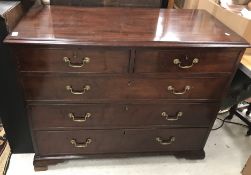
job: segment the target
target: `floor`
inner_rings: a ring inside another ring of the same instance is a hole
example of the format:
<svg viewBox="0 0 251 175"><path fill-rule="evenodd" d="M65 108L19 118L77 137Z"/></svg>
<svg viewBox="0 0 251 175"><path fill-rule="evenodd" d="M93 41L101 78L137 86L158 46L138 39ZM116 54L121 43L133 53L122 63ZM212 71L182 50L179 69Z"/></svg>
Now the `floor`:
<svg viewBox="0 0 251 175"><path fill-rule="evenodd" d="M205 148L206 156L205 160L194 160L194 161L182 159L176 159L175 157L169 156L136 158L114 159L90 160L78 160L70 161L53 166L49 166L49 170L44 172L34 172L32 164L33 154L14 154L11 159L7 175L15 175L20 174L31 175L35 174L40 175L100 175L153 175L157 174L170 175L225 175L240 175L242 169L251 153L251 137L245 137L246 129L242 127L230 124L225 124L221 129L211 132L210 136ZM220 121L216 121L215 127L219 125ZM240 122L238 119L233 120Z"/></svg>

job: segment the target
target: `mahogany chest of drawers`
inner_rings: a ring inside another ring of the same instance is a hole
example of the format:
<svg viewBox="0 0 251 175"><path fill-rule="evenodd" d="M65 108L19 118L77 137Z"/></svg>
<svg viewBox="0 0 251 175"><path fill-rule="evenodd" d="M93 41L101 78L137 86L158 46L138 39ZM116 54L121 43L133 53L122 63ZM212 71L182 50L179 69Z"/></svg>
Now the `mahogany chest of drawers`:
<svg viewBox="0 0 251 175"><path fill-rule="evenodd" d="M78 158L110 156L125 156L157 154L171 154L181 157L202 159L205 155L203 149L217 114L221 100L238 66L240 59L249 43L233 32L205 11L199 10L178 10L127 8L84 8L57 6L44 6L37 8L33 8L26 14L13 31L5 40L11 47L17 64L20 83L23 89L35 151L34 164L36 170L46 169L49 164L53 164L67 159Z"/></svg>

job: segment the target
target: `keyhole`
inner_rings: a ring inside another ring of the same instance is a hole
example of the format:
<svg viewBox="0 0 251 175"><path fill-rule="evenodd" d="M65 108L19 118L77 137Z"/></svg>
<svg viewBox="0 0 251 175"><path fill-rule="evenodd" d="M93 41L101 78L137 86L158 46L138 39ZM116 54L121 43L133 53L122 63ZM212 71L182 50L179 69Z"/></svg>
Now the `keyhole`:
<svg viewBox="0 0 251 175"><path fill-rule="evenodd" d="M127 111L129 110L129 109L127 105L125 107L126 112Z"/></svg>
<svg viewBox="0 0 251 175"><path fill-rule="evenodd" d="M128 81L128 85L129 87L132 86L133 82L132 81Z"/></svg>
<svg viewBox="0 0 251 175"><path fill-rule="evenodd" d="M123 135L127 134L125 133L127 132L123 131Z"/></svg>
<svg viewBox="0 0 251 175"><path fill-rule="evenodd" d="M73 58L76 59L77 57L77 53L75 51L73 54Z"/></svg>

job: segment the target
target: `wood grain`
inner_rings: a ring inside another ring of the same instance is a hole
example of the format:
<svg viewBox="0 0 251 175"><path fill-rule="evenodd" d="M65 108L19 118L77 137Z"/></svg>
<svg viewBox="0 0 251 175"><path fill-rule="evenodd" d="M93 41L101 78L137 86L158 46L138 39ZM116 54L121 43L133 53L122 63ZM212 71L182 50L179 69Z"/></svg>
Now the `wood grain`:
<svg viewBox="0 0 251 175"><path fill-rule="evenodd" d="M239 54L241 50L240 49L212 48L195 48L191 49L191 48L185 49L154 49L136 49L135 64L134 69L135 73L195 73L232 73L232 69L233 69L236 63L236 58ZM183 69L178 66L192 66L191 68ZM174 64L174 61L178 59L181 62L178 64ZM193 63L194 59L198 59L198 63Z"/></svg>
<svg viewBox="0 0 251 175"><path fill-rule="evenodd" d="M20 71L25 72L66 72L70 73L74 72L93 73L127 73L129 64L130 50L125 48L123 49L97 47L93 48L86 47L82 48L71 47L59 48L37 47L21 47L16 49L16 54L18 58L19 66ZM83 64L83 60L86 58L90 59L88 63L84 62L84 65ZM73 67L70 65L82 65L82 67ZM69 62L65 62L63 58L69 58Z"/></svg>
<svg viewBox="0 0 251 175"><path fill-rule="evenodd" d="M206 99L213 99L215 100L220 98L228 79L223 77L215 78L178 78L180 79L172 78L149 78L119 77L99 76L94 76L94 77L70 75L66 76L35 76L24 76L23 81L25 96L26 100L43 101L73 101L78 102L92 100L119 100L128 99L132 100L141 99L170 99L174 100L181 99L199 100ZM74 91L83 91L86 84L92 88L81 95L75 95L65 88L70 85ZM186 86L190 86L192 88L182 95L174 95L172 91L168 90L168 86L173 86L176 92L183 92Z"/></svg>
<svg viewBox="0 0 251 175"><path fill-rule="evenodd" d="M230 47L249 47L250 45L245 40L222 24L206 11L200 10L180 10L158 9L126 8L87 8L60 6L42 6L37 8L32 8L19 23L13 31L17 36L10 34L5 40L6 43L19 43L42 44L62 44L91 45L122 46L161 46L178 47L183 46L187 47L187 43L191 47Z"/></svg>
<svg viewBox="0 0 251 175"><path fill-rule="evenodd" d="M50 0L50 4L53 5L58 5L75 6L94 7L137 7L154 8L160 8L162 3L162 0L143 0L145 1L139 0Z"/></svg>
<svg viewBox="0 0 251 175"><path fill-rule="evenodd" d="M207 127L214 118L218 104L212 103L207 104L199 103L177 103L155 104L137 104L133 103L129 104L125 103L126 104L74 104L70 105L66 104L38 105L28 105L29 116L31 117L32 127L35 130L54 130L71 129L75 130L80 129L97 129L114 128L112 129L121 128L146 128L154 126L157 127L198 127ZM88 112L92 115L83 122L77 122L70 118L69 117L69 113L73 113L76 117L75 119L82 120ZM176 119L178 112L182 112L182 116L177 118L177 120L168 120L171 119ZM161 116L164 111L169 117Z"/></svg>
<svg viewBox="0 0 251 175"><path fill-rule="evenodd" d="M144 152L161 152L170 151L193 150L200 150L203 139L207 129L203 128L199 128L197 129L134 129L112 130L90 130L68 131L41 131L35 132L39 155L43 156L60 155L73 155L105 153L109 153ZM73 139L77 140L79 143L83 143L89 138L93 141L85 148L76 148L69 142ZM164 139L167 139L172 136L176 138L173 144L167 145L162 145L156 141L156 137L160 137ZM186 137L183 137L185 133Z"/></svg>

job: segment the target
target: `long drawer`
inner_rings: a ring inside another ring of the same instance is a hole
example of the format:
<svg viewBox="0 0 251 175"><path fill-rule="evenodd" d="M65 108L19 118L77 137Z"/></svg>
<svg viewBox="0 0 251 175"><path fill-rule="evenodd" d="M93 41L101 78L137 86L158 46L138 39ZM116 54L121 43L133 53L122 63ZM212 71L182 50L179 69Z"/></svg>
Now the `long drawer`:
<svg viewBox="0 0 251 175"><path fill-rule="evenodd" d="M42 156L51 155L72 155L89 154L112 153L144 152L155 152L176 151L197 150L201 150L203 147L203 142L207 132L207 128L191 129L187 128L185 129L147 129L145 130L141 129L129 130L131 129L117 130L89 130L67 131L40 131L34 132L35 137L38 149L38 155Z"/></svg>
<svg viewBox="0 0 251 175"><path fill-rule="evenodd" d="M37 75L39 76L33 75L23 77L23 82L26 98L28 100L84 100L107 99L111 100L130 99L219 99L221 96L228 79L224 77L210 78L179 78L181 79L173 78L151 78L119 77L91 76L93 77L72 75L66 76L47 76Z"/></svg>
<svg viewBox="0 0 251 175"><path fill-rule="evenodd" d="M24 47L16 50L20 67L20 71L48 72L74 72L97 73L127 73L129 64L130 51L129 49L109 48L91 48L93 47L87 48L76 49L66 48L54 48Z"/></svg>
<svg viewBox="0 0 251 175"><path fill-rule="evenodd" d="M186 49L166 49L160 50L162 49L140 49L136 50L136 54L134 71L137 73L155 73L153 72L162 73L214 73L216 72L231 73L236 63L240 51L239 49L213 48L190 48Z"/></svg>
<svg viewBox="0 0 251 175"><path fill-rule="evenodd" d="M174 126L191 127L195 126L198 127L208 127L214 118L217 111L217 104L211 103L207 104L187 103L170 103L168 104L81 104L69 105L65 104L51 105L29 105L28 107L31 119L33 129L38 130L43 130L64 129L68 128L73 129L83 129L94 128L98 129L107 128L123 128L150 127L154 125L163 126L167 125L174 127Z"/></svg>

